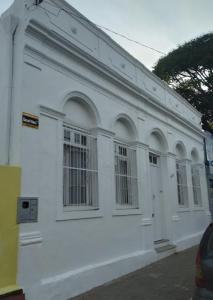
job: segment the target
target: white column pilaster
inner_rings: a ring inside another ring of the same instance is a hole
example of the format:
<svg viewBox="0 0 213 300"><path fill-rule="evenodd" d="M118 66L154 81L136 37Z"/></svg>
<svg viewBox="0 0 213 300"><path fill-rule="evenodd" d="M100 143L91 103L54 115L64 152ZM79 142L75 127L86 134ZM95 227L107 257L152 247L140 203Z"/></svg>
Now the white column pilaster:
<svg viewBox="0 0 213 300"><path fill-rule="evenodd" d="M97 137L97 144L98 152L97 150L98 160L98 170L99 174L98 178L99 196L99 203L101 211L103 211L105 217L112 217L112 212L115 207L115 189L114 166L114 150L113 139L114 135L112 132L99 128L93 130Z"/></svg>

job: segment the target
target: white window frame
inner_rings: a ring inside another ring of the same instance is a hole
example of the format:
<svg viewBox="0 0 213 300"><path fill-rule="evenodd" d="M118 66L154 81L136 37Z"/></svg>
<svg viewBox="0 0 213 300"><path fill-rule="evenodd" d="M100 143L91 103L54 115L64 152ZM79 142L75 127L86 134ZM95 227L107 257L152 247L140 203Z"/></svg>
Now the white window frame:
<svg viewBox="0 0 213 300"><path fill-rule="evenodd" d="M192 182L193 198L193 202L195 207L201 207L202 205L202 198L201 185L200 170L200 166L195 164L191 165L191 170Z"/></svg>
<svg viewBox="0 0 213 300"><path fill-rule="evenodd" d="M160 156L151 152L149 152L149 163L154 166L157 167L159 167L160 161Z"/></svg>
<svg viewBox="0 0 213 300"><path fill-rule="evenodd" d="M138 186L137 163L137 154L135 149L123 143L115 141L114 144L114 176L115 176L116 210L138 210L139 208Z"/></svg>
<svg viewBox="0 0 213 300"><path fill-rule="evenodd" d="M176 160L176 168L177 184L177 188L178 204L180 208L188 208L189 204L189 193L188 188L187 171L187 167L185 161L180 160Z"/></svg>
<svg viewBox="0 0 213 300"><path fill-rule="evenodd" d="M98 177L97 154L97 139L87 133L75 128L69 127L64 125L63 128L64 133L63 146L63 207L65 211L95 210L99 209L98 198Z"/></svg>

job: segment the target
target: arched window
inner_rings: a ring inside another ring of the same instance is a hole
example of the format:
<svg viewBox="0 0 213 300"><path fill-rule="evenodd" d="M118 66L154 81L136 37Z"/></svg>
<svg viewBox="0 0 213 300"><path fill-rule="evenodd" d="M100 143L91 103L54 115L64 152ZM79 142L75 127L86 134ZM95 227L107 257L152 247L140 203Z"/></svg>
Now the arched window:
<svg viewBox="0 0 213 300"><path fill-rule="evenodd" d="M119 117L116 122L114 128L116 136L116 139L114 143L115 159L115 173L116 195L116 205L117 209L121 209L138 208L138 181L137 172L136 149L129 144L135 140L135 131L132 125L129 120L123 117Z"/></svg>
<svg viewBox="0 0 213 300"><path fill-rule="evenodd" d="M63 203L64 209L71 210L76 210L98 209L98 178L97 155L97 142L96 138L90 134L90 129L95 126L96 120L95 115L89 105L85 101L78 97L73 97L64 104L64 112L66 115L66 122L63 127Z"/></svg>
<svg viewBox="0 0 213 300"><path fill-rule="evenodd" d="M202 204L201 190L200 177L200 165L198 164L199 160L199 156L198 151L194 148L191 152L191 158L192 162L191 167L192 183L193 193L194 205L197 206L201 206Z"/></svg>
<svg viewBox="0 0 213 300"><path fill-rule="evenodd" d="M185 157L186 159L186 150L184 145L182 142L178 142L176 145L175 149L176 159L176 167L177 181L178 201L179 206L185 207L188 206L188 188L187 175Z"/></svg>

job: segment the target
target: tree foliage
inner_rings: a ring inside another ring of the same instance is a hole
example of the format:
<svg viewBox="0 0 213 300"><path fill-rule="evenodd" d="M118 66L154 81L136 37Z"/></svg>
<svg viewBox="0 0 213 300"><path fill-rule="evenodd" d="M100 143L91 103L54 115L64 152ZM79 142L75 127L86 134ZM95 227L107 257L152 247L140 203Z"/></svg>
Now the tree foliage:
<svg viewBox="0 0 213 300"><path fill-rule="evenodd" d="M202 121L203 130L207 130L213 133L213 31L190 41L180 46L158 61L154 68L153 72L163 80L165 81L199 111L203 114Z"/></svg>

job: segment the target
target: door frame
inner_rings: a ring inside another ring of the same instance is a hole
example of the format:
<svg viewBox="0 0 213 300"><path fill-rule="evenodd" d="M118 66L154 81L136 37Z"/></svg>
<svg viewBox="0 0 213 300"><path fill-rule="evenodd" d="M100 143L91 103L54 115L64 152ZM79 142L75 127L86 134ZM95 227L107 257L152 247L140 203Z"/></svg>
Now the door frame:
<svg viewBox="0 0 213 300"><path fill-rule="evenodd" d="M149 150L149 158L150 178L150 183L151 200L152 210L153 230L153 239L154 243L156 241L155 234L156 236L155 227L156 216L153 216L154 212L154 204L152 183L153 181L152 176L152 172L151 167L158 168L158 171L161 176L162 171L162 167L161 165L162 161L161 158L161 154L158 152L153 151ZM160 241L162 238L162 240L166 238L166 224L164 220L165 220L165 202L162 196L163 186L163 180L161 180L160 185L159 196L159 200L161 203L162 204L159 215L160 219L161 229L161 236Z"/></svg>

